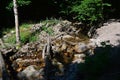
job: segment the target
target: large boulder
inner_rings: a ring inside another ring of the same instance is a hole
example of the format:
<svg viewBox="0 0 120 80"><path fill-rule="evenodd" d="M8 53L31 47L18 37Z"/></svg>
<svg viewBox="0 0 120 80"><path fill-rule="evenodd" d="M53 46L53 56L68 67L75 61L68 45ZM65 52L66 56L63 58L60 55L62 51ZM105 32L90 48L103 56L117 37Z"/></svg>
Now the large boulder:
<svg viewBox="0 0 120 80"><path fill-rule="evenodd" d="M43 74L40 74L44 71L42 69L40 70L36 70L35 67L37 66L33 65L31 65L29 66L21 72L18 73L18 76L20 80L45 80L43 76Z"/></svg>
<svg viewBox="0 0 120 80"><path fill-rule="evenodd" d="M111 22L107 25L102 26L96 30L96 34L97 34L99 35L95 38L93 38L96 43L98 43L99 46L99 43L109 41L111 45L112 44L114 46L118 46L120 43L120 22Z"/></svg>

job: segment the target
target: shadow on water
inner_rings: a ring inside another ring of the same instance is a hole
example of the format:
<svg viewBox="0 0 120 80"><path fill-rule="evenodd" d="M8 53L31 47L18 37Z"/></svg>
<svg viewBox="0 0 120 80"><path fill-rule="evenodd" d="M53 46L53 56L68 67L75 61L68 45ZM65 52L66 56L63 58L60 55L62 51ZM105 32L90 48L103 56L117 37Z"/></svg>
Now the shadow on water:
<svg viewBox="0 0 120 80"><path fill-rule="evenodd" d="M116 46L112 47L114 46L108 45L103 45L103 47L99 47L95 48L94 53L96 54L89 56L88 55L85 59L85 63L79 64L78 69L79 67L76 77L80 79L75 79L78 80L120 80L120 61L119 63L120 59L120 45Z"/></svg>

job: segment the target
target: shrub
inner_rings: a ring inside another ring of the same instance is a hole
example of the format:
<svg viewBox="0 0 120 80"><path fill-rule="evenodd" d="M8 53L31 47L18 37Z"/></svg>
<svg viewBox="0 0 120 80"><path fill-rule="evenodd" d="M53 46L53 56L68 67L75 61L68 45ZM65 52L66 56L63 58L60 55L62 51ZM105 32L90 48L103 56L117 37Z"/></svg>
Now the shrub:
<svg viewBox="0 0 120 80"><path fill-rule="evenodd" d="M83 22L83 23L88 25L91 26L98 23L99 21L103 19L103 10L105 10L104 8L105 6L109 6L111 5L107 3L103 3L103 0L63 0L61 1L57 0L53 0L55 1L57 5L59 5L61 12L62 13L67 16L72 17L74 17L72 18L80 21Z"/></svg>
<svg viewBox="0 0 120 80"><path fill-rule="evenodd" d="M29 42L34 42L38 40L38 39L37 35L34 35L29 38Z"/></svg>
<svg viewBox="0 0 120 80"><path fill-rule="evenodd" d="M104 6L111 6L109 4L101 2L103 1L101 0L85 0L81 1L81 4L77 4L73 5L71 12L75 14L75 16L74 17L79 20L86 24L89 24L90 26L96 23L97 22L98 22L103 19L103 10Z"/></svg>
<svg viewBox="0 0 120 80"><path fill-rule="evenodd" d="M29 0L17 0L18 6L21 6L28 5L32 2ZM8 5L7 7L6 5L6 9L11 10L13 6L13 1L11 1Z"/></svg>
<svg viewBox="0 0 120 80"><path fill-rule="evenodd" d="M24 43L29 42L29 37L31 37L30 32L26 31L22 31L20 35L21 39L21 42Z"/></svg>

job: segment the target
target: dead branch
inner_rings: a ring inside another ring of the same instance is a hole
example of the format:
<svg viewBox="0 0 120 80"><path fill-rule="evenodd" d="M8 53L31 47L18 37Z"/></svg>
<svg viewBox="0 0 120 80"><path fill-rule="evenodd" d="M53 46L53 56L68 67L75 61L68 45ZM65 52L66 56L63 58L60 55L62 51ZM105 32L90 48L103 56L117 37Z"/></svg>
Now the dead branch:
<svg viewBox="0 0 120 80"><path fill-rule="evenodd" d="M45 44L42 52L42 58L45 59L46 50L47 48L47 44Z"/></svg>

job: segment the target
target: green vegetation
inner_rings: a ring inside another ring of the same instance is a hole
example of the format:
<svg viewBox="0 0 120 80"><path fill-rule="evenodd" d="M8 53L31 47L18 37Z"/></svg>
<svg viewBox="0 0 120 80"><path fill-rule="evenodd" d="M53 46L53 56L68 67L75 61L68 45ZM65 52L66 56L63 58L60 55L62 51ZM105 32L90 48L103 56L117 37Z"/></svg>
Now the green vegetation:
<svg viewBox="0 0 120 80"><path fill-rule="evenodd" d="M104 3L103 4L102 0L85 0L81 1L81 4L77 4L73 5L72 10L72 12L76 14L75 18L81 21L85 24L94 25L97 21L97 23L101 21L99 20L103 20L103 14L104 6L110 6L110 4Z"/></svg>
<svg viewBox="0 0 120 80"><path fill-rule="evenodd" d="M20 31L21 43L24 44L30 42L34 42L38 40L39 38L40 32L41 31L37 30L34 32L31 31L32 27L33 24L25 23L21 25L20 26ZM53 32L52 26L60 22L60 20L54 19L46 19L46 20L39 22L42 24L43 24L41 28L42 31L44 31L50 35L54 35L54 30ZM12 29L6 29L1 33L7 36L8 37L4 38L4 42L6 43L15 44L16 42L15 32L14 28L10 28Z"/></svg>
<svg viewBox="0 0 120 80"><path fill-rule="evenodd" d="M54 25L60 22L60 19L52 18L48 19L47 17L46 20L41 21L40 23L42 23L46 25L47 23L48 25L49 26Z"/></svg>
<svg viewBox="0 0 120 80"><path fill-rule="evenodd" d="M13 36L8 37L5 39L4 40L5 43L10 43L15 44L16 40L15 34L11 35Z"/></svg>
<svg viewBox="0 0 120 80"><path fill-rule="evenodd" d="M76 14L75 18L81 21L86 24L86 23L91 25L92 24L97 21L103 18L102 13L103 11L102 0L84 0L80 2L82 3L78 5L78 4L73 6L72 11L72 12Z"/></svg>
<svg viewBox="0 0 120 80"><path fill-rule="evenodd" d="M103 14L103 12L105 9L104 10L105 6L111 6L111 5L107 3L103 3L103 1L101 0L66 0L60 3L58 0L58 2L59 4L61 9L61 13L62 13L68 16L68 14L70 18L70 16L74 17L72 18L75 19L84 23L85 24L87 24L89 26L95 25L97 22L97 24L101 21L99 20L103 20L104 19Z"/></svg>
<svg viewBox="0 0 120 80"><path fill-rule="evenodd" d="M63 1L56 0L52 0L55 2L53 3L59 6L59 11L60 9L59 13L64 17L71 20L75 21L79 21L83 23L83 24L86 26L82 27L82 32L86 35L91 29L91 27L92 29L94 25L96 29L99 25L100 24L104 21L104 14L105 16L104 12L108 9L105 7L110 7L111 5L109 3L105 2L102 1L104 0L61 0Z"/></svg>
<svg viewBox="0 0 120 80"><path fill-rule="evenodd" d="M38 34L39 33L34 34L30 32L30 29L32 25L30 24L22 24L20 27L20 31L21 35L20 33L21 40L21 44L22 42L23 44L29 42L33 42L37 41L38 37L37 38ZM15 44L16 42L16 40L15 33L10 33L10 32L15 30L11 29L8 29L9 30L3 32L7 32L5 33L10 34L10 36L8 36L5 40L4 38L4 42L9 43Z"/></svg>
<svg viewBox="0 0 120 80"><path fill-rule="evenodd" d="M28 5L32 2L29 0L17 0L18 6L23 6ZM9 2L8 6L5 8L9 10L12 9L13 5L13 1L11 0L11 2Z"/></svg>
<svg viewBox="0 0 120 80"><path fill-rule="evenodd" d="M49 35L53 35L54 33L53 28L52 30L52 26L56 25L56 24L60 23L60 20L59 19L51 18L52 19L47 19L43 21L39 22L45 25L42 26L42 30L49 34Z"/></svg>
<svg viewBox="0 0 120 80"><path fill-rule="evenodd" d="M53 31L51 27L42 26L42 30L49 34L49 35L53 35Z"/></svg>

